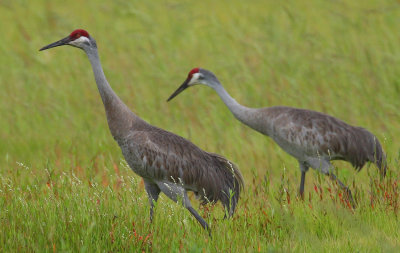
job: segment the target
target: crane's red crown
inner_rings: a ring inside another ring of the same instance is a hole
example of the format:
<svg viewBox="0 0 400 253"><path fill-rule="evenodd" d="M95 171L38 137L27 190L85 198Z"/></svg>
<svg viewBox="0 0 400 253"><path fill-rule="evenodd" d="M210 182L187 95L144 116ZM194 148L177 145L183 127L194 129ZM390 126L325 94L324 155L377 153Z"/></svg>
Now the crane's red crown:
<svg viewBox="0 0 400 253"><path fill-rule="evenodd" d="M70 39L75 40L81 37L82 36L89 38L89 33L86 31L82 29L77 29L75 30L69 35Z"/></svg>
<svg viewBox="0 0 400 253"><path fill-rule="evenodd" d="M197 67L198 68L194 68L189 72L188 77L190 80L192 78L193 74L194 74L199 72L199 68Z"/></svg>

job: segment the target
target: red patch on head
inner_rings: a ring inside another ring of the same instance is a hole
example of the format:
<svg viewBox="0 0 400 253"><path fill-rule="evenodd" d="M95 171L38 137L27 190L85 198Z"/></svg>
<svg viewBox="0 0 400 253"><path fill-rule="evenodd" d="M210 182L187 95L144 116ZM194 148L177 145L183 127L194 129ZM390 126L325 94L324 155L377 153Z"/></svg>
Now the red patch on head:
<svg viewBox="0 0 400 253"><path fill-rule="evenodd" d="M82 29L77 29L75 30L69 35L70 39L75 40L81 37L82 36L89 38L89 33L86 31Z"/></svg>
<svg viewBox="0 0 400 253"><path fill-rule="evenodd" d="M199 68L197 67L198 68L194 68L189 72L188 77L190 80L192 78L193 74L194 74L199 72Z"/></svg>

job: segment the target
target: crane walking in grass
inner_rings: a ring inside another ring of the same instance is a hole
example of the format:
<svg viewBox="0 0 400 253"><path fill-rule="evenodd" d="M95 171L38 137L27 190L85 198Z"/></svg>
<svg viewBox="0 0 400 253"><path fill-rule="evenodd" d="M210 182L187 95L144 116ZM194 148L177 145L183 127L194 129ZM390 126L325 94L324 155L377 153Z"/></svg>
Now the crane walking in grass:
<svg viewBox="0 0 400 253"><path fill-rule="evenodd" d="M304 193L305 175L310 167L317 170L327 175L338 183L347 193L350 201L354 208L355 204L350 191L348 187L341 182L334 174L334 168L330 162L332 160L342 160L350 162L358 172L363 167L366 162L374 162L380 171L380 175L384 177L386 173L386 158L378 139L371 133L364 128L351 126L344 122L329 115L314 111L302 109L280 106L264 108L249 108L240 104L228 94L214 74L210 71L200 68L194 68L189 73L187 78L184 82L168 99L168 102L188 87L198 84L202 84L213 88L218 94L225 104L237 119L246 125L261 133L270 137L284 150L298 160L301 173L301 178L299 192L301 197L304 198Z"/></svg>
<svg viewBox="0 0 400 253"><path fill-rule="evenodd" d="M40 51L63 45L70 45L84 50L90 61L99 92L104 105L110 132L119 145L126 160L133 171L143 178L150 205L150 220L152 220L154 204L157 200L161 191L173 201L181 200L183 204L205 229L210 233L210 229L207 223L193 208L186 192L192 191L201 199L203 203L221 201L229 216L233 215L243 186L243 180L239 170L233 163L220 155L203 151L189 141L172 133L151 125L146 122L133 113L121 100L112 89L107 81L100 63L96 42L85 30L79 29L74 31L68 36L58 41L41 48Z"/></svg>

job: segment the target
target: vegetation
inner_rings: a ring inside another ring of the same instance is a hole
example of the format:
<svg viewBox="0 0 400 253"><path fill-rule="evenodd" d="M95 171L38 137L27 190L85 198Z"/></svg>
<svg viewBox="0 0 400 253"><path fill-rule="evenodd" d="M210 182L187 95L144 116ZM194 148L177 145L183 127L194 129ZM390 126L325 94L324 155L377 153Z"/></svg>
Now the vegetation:
<svg viewBox="0 0 400 253"><path fill-rule="evenodd" d="M175 0L157 1L93 1L2 0L0 4L0 66L0 252L49 251L115 252L124 251L256 252L277 251L318 252L354 251L361 252L399 251L400 245L399 214L400 198L399 144L400 136L400 55L398 22L400 14L400 1L329 1L323 0L301 1L179 1ZM162 196L157 204L154 223L149 222L149 207L142 181L126 165L118 147L109 133L104 111L87 58L77 49L65 47L38 53L39 48L66 36L75 28L84 28L96 39L107 77L115 91L132 110L150 123L185 137L205 150L221 154L238 164L245 178L246 188L233 220L224 220L221 205L205 206L200 212L212 227L213 237L209 238L194 218L182 207ZM311 170L306 177L306 201L299 200L297 194L300 177L297 161L288 155L269 139L239 123L211 89L200 87L189 89L168 104L164 101L186 77L188 70L198 66L212 70L232 95L243 104L254 107L282 105L312 109L330 114L351 124L366 127L380 139L388 156L390 170L385 181L379 182L376 168L370 165L357 174L348 163L335 162L338 177L350 186L358 202L357 209L351 209L341 191L328 178Z"/></svg>

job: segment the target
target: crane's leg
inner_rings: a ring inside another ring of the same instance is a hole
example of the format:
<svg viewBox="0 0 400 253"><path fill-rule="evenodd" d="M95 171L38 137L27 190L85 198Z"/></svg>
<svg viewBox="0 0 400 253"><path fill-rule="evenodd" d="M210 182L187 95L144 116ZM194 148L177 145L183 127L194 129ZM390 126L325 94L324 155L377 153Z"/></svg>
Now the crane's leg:
<svg viewBox="0 0 400 253"><path fill-rule="evenodd" d="M300 162L299 160L299 164L301 172L301 179L299 191L300 196L303 201L304 199L304 192L305 178L306 172L307 172L309 168L304 162Z"/></svg>
<svg viewBox="0 0 400 253"><path fill-rule="evenodd" d="M349 188L338 179L334 173L333 174L334 169L333 165L328 161L325 160L321 158L311 158L307 159L307 164L311 167L322 172L330 177L330 179L338 183L338 184L346 193L348 199L353 208L357 207L356 206L351 192Z"/></svg>
<svg viewBox="0 0 400 253"><path fill-rule="evenodd" d="M304 190L305 180L305 176L306 172L302 171L301 172L301 178L300 187L299 191L301 199L304 200Z"/></svg>
<svg viewBox="0 0 400 253"><path fill-rule="evenodd" d="M211 230L208 225L207 223L197 212L191 205L189 201L189 205L185 205L185 206L194 217L196 218L203 228L204 229L208 232L210 237L211 237Z"/></svg>
<svg viewBox="0 0 400 253"><path fill-rule="evenodd" d="M344 189L345 192L349 201L353 208L357 207L356 206L355 202L352 195L351 190L343 183L339 180L333 172L329 172L331 173L327 174L332 180L337 182L342 189Z"/></svg>
<svg viewBox="0 0 400 253"><path fill-rule="evenodd" d="M181 185L169 182L157 182L157 184L160 190L167 196L171 199L176 202L181 199L182 201L183 206L187 208L192 215L194 216L204 229L208 232L210 237L211 237L211 231L207 223L197 212L191 205L190 201L188 197L185 189Z"/></svg>
<svg viewBox="0 0 400 253"><path fill-rule="evenodd" d="M154 203L157 202L160 192L161 191L157 184L149 182L146 180L144 180L145 188L148 195L148 197L150 205L150 221L151 223L153 219L153 215Z"/></svg>

